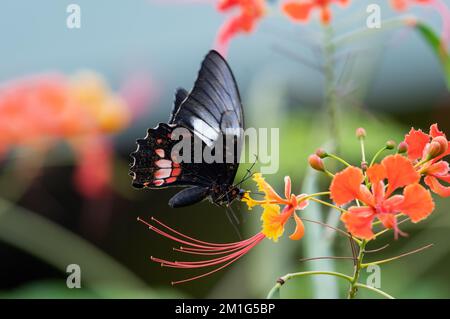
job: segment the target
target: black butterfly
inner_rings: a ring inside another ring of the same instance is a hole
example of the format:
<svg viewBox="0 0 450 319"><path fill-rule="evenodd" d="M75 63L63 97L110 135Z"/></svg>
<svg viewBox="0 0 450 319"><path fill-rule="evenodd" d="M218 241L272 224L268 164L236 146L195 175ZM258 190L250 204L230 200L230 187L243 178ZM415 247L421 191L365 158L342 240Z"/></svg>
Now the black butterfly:
<svg viewBox="0 0 450 319"><path fill-rule="evenodd" d="M169 202L170 207L180 207L187 206L208 198L214 203L221 206L228 206L234 199L243 197L244 192L233 183L238 168L243 136L244 121L243 112L237 85L231 70L224 58L217 51L210 51L203 61L194 87L190 93L181 88L176 91L174 107L168 123L160 123L155 129L149 129L146 138L137 140L138 147L136 151L132 153L133 163L130 169L134 187L156 189L175 186L190 186L172 197ZM190 163L181 160L171 152L179 140L173 138L172 134L176 128L186 128L188 133L182 137L191 139L191 150L195 149L197 142L201 147L202 151L221 151L224 159L231 157L231 161L215 162L208 162L202 161L194 163L192 155ZM232 137L232 147L226 147L226 138Z"/></svg>

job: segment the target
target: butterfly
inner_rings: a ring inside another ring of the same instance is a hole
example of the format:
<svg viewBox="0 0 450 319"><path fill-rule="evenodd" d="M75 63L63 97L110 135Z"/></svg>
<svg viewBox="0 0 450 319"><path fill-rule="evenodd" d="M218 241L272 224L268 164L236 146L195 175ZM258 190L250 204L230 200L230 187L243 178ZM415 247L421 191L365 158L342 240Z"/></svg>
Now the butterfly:
<svg viewBox="0 0 450 319"><path fill-rule="evenodd" d="M159 123L154 129L149 129L145 138L137 140L137 150L131 154L133 161L130 170L134 187L141 188L157 189L180 186L185 188L172 197L169 201L169 205L174 208L188 206L208 198L211 202L220 206L228 207L233 200L242 198L245 192L233 183L238 169L243 137L244 121L243 109L237 85L231 69L224 58L217 52L212 50L205 56L193 88L190 93L182 88L177 89L175 96L174 106L168 123ZM192 154L199 155L195 151L201 150L202 155L207 151L216 156L217 161L208 161L203 158L199 161ZM188 148L177 154L173 152L180 140L189 141ZM179 130L183 132L178 138L173 138ZM179 160L183 156L189 160Z"/></svg>

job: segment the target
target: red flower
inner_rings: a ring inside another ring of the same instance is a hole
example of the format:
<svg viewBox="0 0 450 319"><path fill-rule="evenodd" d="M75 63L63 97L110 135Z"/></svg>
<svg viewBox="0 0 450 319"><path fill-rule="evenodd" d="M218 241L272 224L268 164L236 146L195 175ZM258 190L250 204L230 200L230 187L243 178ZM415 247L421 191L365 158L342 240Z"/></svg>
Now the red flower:
<svg viewBox="0 0 450 319"><path fill-rule="evenodd" d="M408 158L416 164L417 171L426 176L425 177L424 182L429 186L432 191L443 197L450 197L450 187L442 185L440 181L450 183L449 163L443 159L450 154L450 143L447 139L445 134L439 130L437 124L433 124L428 135L420 130L411 129L409 134L405 135L405 141L408 145Z"/></svg>
<svg viewBox="0 0 450 319"><path fill-rule="evenodd" d="M253 31L258 20L262 18L265 10L264 0L220 0L217 7L220 12L225 12L237 7L240 11L239 14L231 17L223 24L219 30L216 41L216 46L218 51L225 55L230 41L233 37L240 33L249 33Z"/></svg>
<svg viewBox="0 0 450 319"><path fill-rule="evenodd" d="M352 206L341 217L348 231L356 237L369 240L373 238L372 223L376 216L386 228L394 228L396 238L400 232L397 226L396 214L402 213L408 216L415 223L427 217L434 210L434 204L430 193L422 186L418 184L420 177L409 160L401 155L393 155L385 158L381 164L375 164L368 169L367 176L371 184L370 188L362 184L365 178L361 169L354 167L347 168L335 176L330 187L331 197L336 204L343 205L356 199L364 203L364 206ZM393 195L393 191L405 186L403 195ZM386 178L388 182L387 189L384 182Z"/></svg>
<svg viewBox="0 0 450 319"><path fill-rule="evenodd" d="M304 0L298 1L289 1L283 4L282 9L286 15L290 18L295 21L299 21L304 22L308 21L312 11L316 9L320 10L321 20L322 24L329 24L331 20L331 11L329 7L333 3L338 3L342 5L345 5L349 3L349 0Z"/></svg>

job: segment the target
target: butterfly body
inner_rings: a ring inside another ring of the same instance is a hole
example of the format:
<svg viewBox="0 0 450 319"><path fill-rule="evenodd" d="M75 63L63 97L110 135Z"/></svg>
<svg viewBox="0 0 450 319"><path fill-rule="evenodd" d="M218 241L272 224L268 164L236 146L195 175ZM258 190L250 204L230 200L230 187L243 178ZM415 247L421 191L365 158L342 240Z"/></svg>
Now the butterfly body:
<svg viewBox="0 0 450 319"><path fill-rule="evenodd" d="M209 198L211 202L220 206L229 206L233 200L242 196L244 192L232 184L238 168L242 141L244 124L242 107L237 86L230 68L221 55L215 51L211 51L205 58L203 62L193 89L189 92L181 88L176 91L173 111L167 123L161 123L155 128L149 129L145 138L137 140L138 147L136 151L132 153L133 163L130 169L130 173L133 177L133 186L140 188L158 189L176 186L187 187L172 197L168 204L172 207L181 207L194 204L204 199ZM210 161L202 157L196 157L200 152L202 156L206 153L215 155L215 161ZM187 143L187 147L181 152L175 152L183 141Z"/></svg>

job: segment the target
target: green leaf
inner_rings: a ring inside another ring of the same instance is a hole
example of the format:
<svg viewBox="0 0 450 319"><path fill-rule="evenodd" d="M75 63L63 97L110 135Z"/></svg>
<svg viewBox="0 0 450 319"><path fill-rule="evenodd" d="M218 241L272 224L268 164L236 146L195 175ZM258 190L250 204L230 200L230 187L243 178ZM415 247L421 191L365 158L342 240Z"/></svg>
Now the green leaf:
<svg viewBox="0 0 450 319"><path fill-rule="evenodd" d="M440 61L443 68L444 73L447 86L448 89L450 89L450 57L448 53L447 49L441 39L431 27L422 22L418 22L415 24L415 28L426 42L427 42L434 52Z"/></svg>

